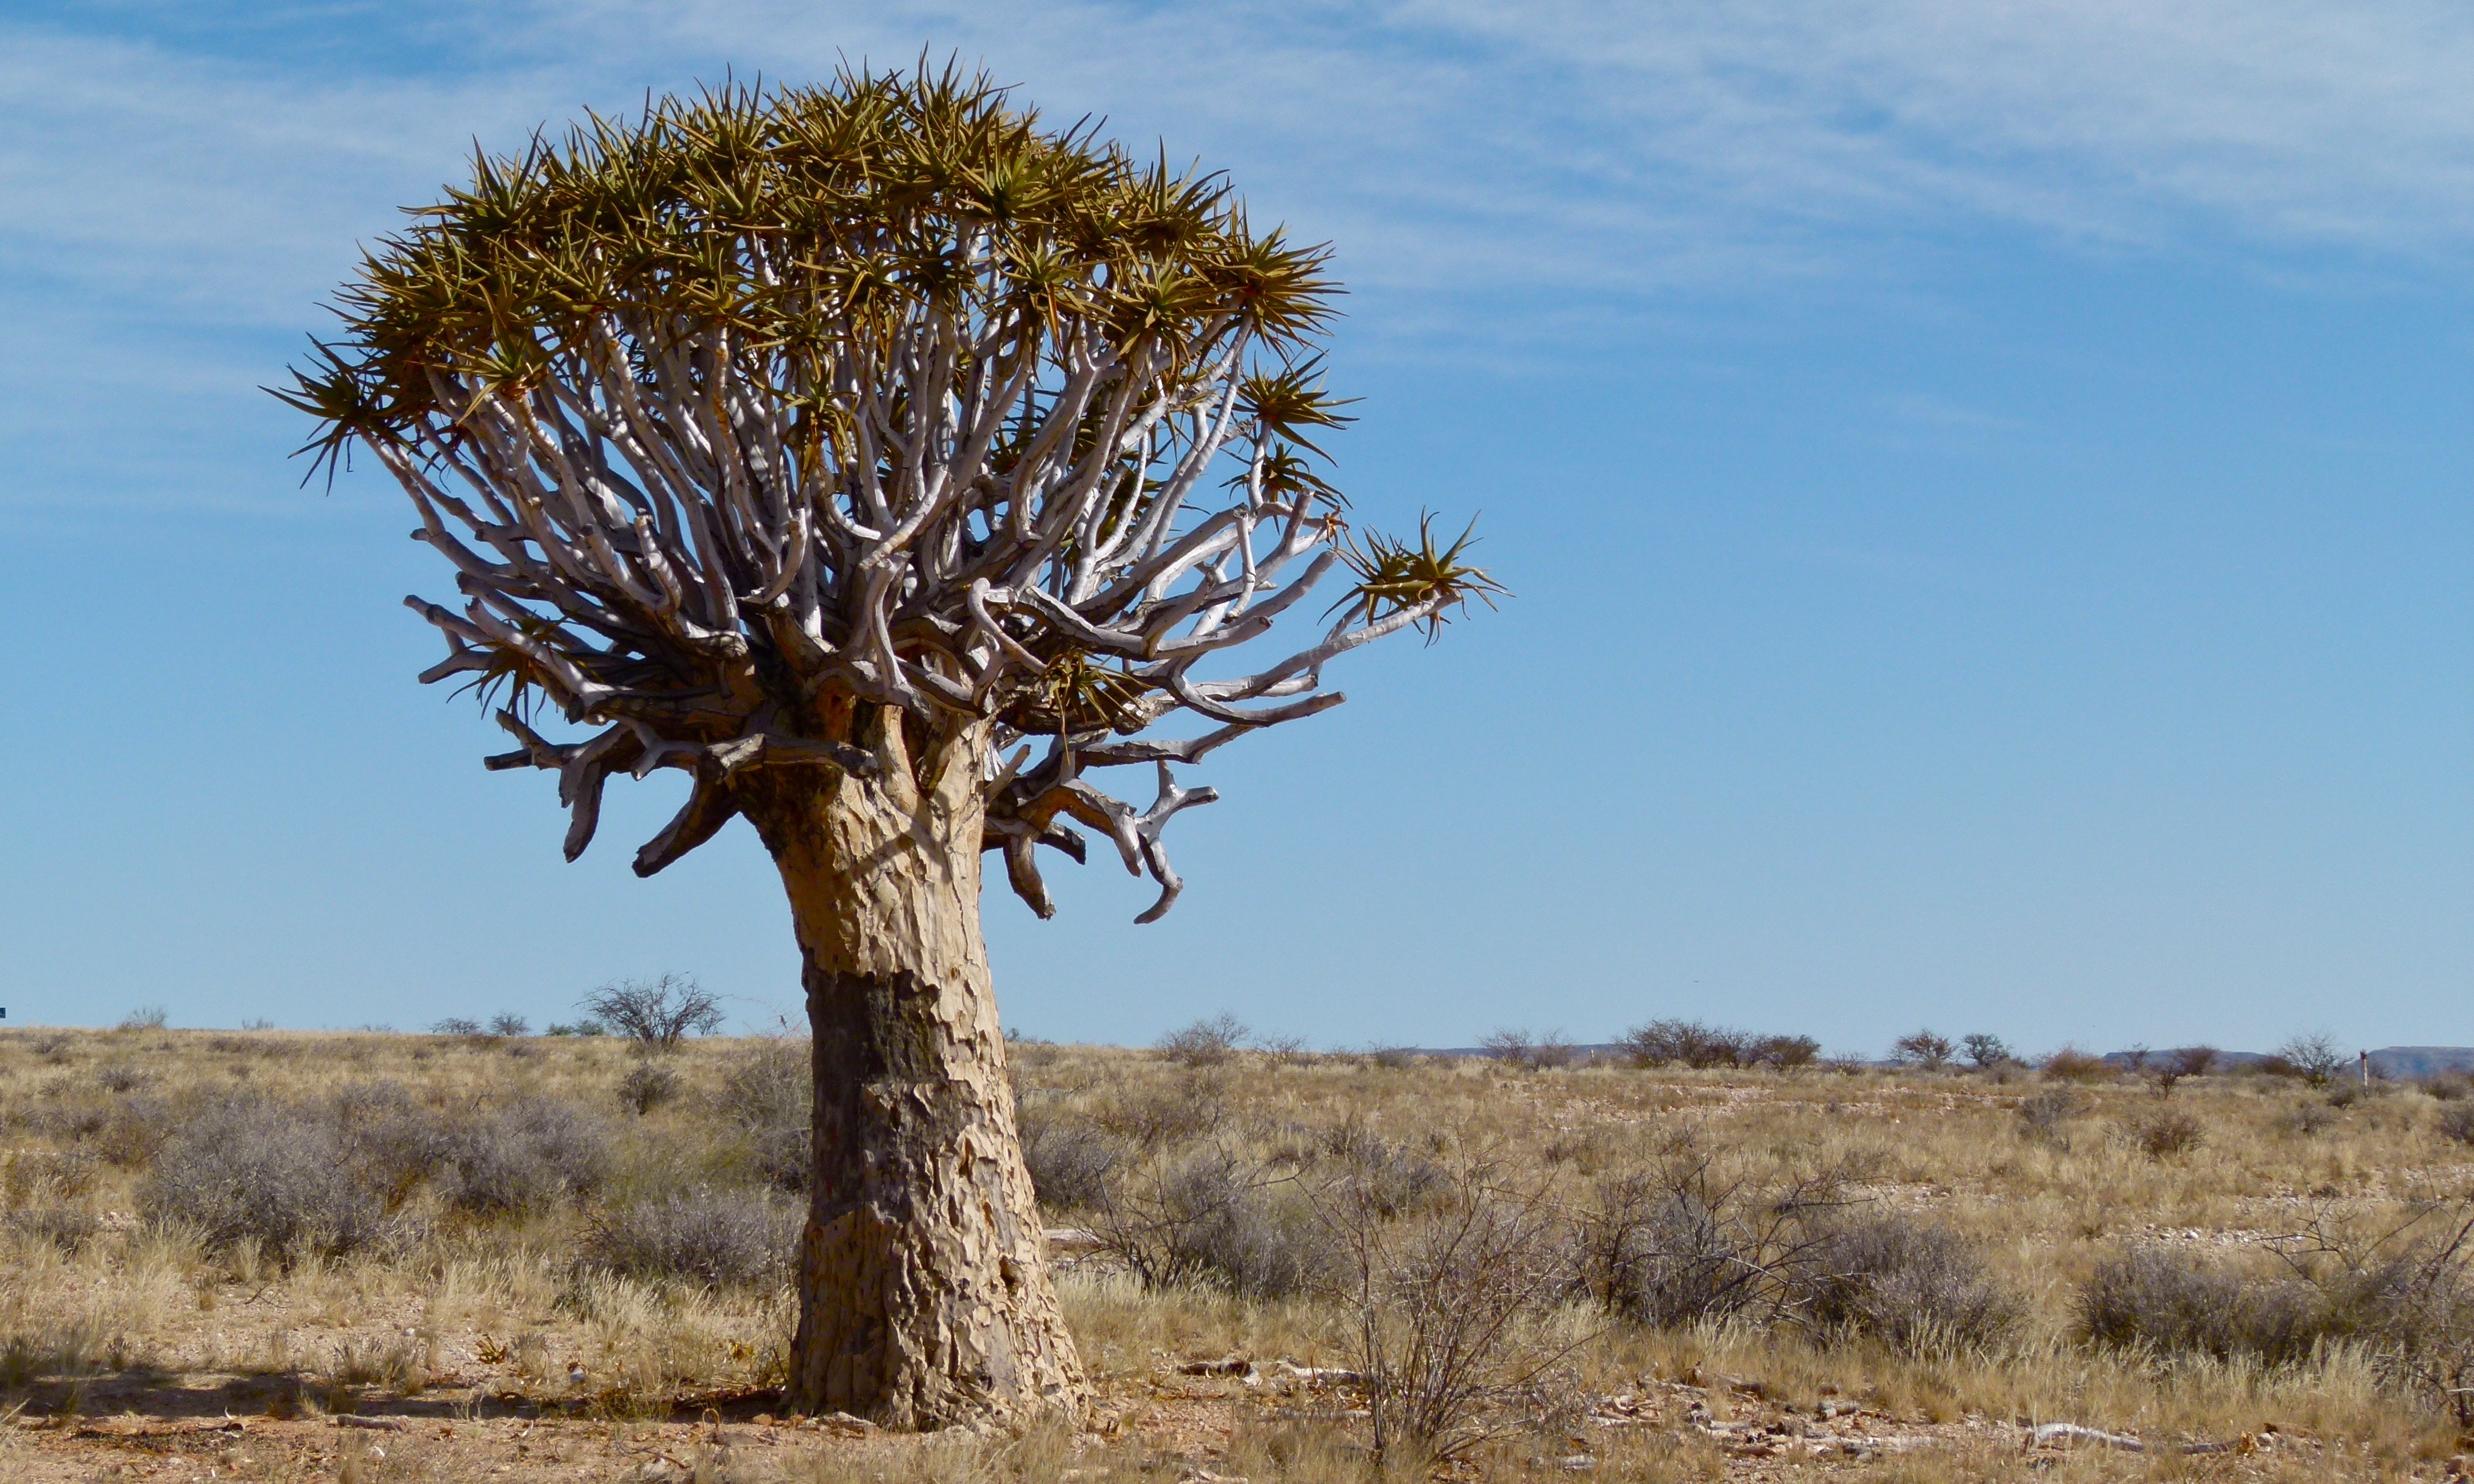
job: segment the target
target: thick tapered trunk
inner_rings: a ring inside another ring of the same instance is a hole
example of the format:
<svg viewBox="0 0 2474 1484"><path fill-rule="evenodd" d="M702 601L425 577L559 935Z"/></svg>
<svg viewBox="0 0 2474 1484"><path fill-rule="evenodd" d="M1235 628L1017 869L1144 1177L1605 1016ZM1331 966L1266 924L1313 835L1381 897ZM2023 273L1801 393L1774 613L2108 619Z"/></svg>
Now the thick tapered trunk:
<svg viewBox="0 0 2474 1484"><path fill-rule="evenodd" d="M742 803L776 860L791 903L814 1044L813 1196L799 1260L801 1312L790 1362L789 1403L798 1410L853 1412L895 1428L933 1428L985 1416L1079 1405L1083 1377L1043 1261L1041 1226L1020 1142L979 921L983 730L925 739L895 722L869 740L884 768L866 778L788 768L754 783Z"/></svg>

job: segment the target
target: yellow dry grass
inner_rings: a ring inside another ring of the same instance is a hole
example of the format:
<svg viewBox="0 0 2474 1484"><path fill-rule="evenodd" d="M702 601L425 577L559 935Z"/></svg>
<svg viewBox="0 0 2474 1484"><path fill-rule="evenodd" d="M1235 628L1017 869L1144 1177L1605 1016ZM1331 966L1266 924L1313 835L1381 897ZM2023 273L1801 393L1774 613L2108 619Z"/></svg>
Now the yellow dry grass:
<svg viewBox="0 0 2474 1484"><path fill-rule="evenodd" d="M431 1211L398 1239L343 1259L283 1262L251 1250L209 1252L193 1233L146 1220L138 1199L151 1148L143 1124L234 1091L303 1102L382 1078L446 1113L548 1096L599 1110L619 1131L607 1200L740 1177L712 1102L747 1042L694 1041L667 1059L682 1090L642 1116L621 1110L618 1089L637 1059L617 1041L140 1031L0 1035L0 1200L11 1213L70 1209L96 1219L93 1237L67 1246L21 1224L0 1238L0 1477L32 1481L109 1476L400 1479L1363 1479L1373 1473L1345 1405L1293 1387L1180 1374L1180 1363L1230 1354L1306 1367L1346 1363L1344 1316L1320 1300L1248 1303L1208 1291L1148 1292L1099 1263L1065 1272L1059 1283L1099 1396L1084 1427L902 1441L762 1421L795 1315L789 1295L630 1281L578 1262L590 1208L488 1221ZM2128 1356L2090 1349L2073 1334L2073 1293L2098 1262L2132 1240L2251 1255L2316 1219L2379 1223L2474 1191L2474 1152L2439 1134L2436 1100L2413 1088L2383 1089L2342 1107L2287 1082L2219 1076L2184 1082L2168 1099L2133 1080L2087 1088L2083 1112L2040 1131L2019 1110L2047 1087L2032 1075L1642 1071L1606 1065L1528 1072L1476 1060L1383 1067L1364 1058L1244 1056L1219 1066L1181 1067L1152 1052L1031 1044L1015 1047L1017 1085L1035 1116L1137 1126L1208 1104L1256 1158L1275 1165L1344 1124L1450 1161L1484 1160L1575 1200L1591 1180L1648 1163L1684 1137L1749 1176L1837 1169L1872 1206L1926 1215L1975 1239L2026 1313L2015 1342L1993 1352L1911 1356L1753 1328L1654 1331L1567 1310L1581 1411L1500 1440L1452 1467L1460 1476L1622 1479L2438 1479L2464 1444L2437 1409L2381 1385L2365 1357L2338 1347L2293 1368ZM2149 1440L2151 1451L2027 1448L2022 1425L2070 1422ZM2151 1156L2141 1133L2168 1111L2197 1124L2195 1147ZM2186 1456L2169 1445L2240 1440L2237 1450ZM399 1426L339 1427L348 1413Z"/></svg>

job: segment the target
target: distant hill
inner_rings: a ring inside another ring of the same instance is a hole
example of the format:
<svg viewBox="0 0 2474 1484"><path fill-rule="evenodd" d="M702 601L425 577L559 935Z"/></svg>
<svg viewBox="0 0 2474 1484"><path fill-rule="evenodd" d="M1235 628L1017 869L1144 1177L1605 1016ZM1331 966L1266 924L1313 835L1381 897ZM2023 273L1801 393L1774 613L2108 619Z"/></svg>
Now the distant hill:
<svg viewBox="0 0 2474 1484"><path fill-rule="evenodd" d="M2392 1079L2411 1081L2450 1073L2474 1073L2474 1046L2388 1046L2368 1052L2374 1073ZM2268 1053L2219 1050L2217 1065L2221 1071L2254 1065L2268 1059ZM1568 1047L1577 1062L1617 1058L1623 1048L1614 1044L1576 1044ZM1404 1048L1418 1055L1452 1058L1487 1056L1487 1050L1476 1047ZM2138 1053L2114 1050L2100 1059L2111 1065L2126 1068L2133 1065ZM2181 1048L2150 1048L2146 1054L2150 1064L2161 1062Z"/></svg>

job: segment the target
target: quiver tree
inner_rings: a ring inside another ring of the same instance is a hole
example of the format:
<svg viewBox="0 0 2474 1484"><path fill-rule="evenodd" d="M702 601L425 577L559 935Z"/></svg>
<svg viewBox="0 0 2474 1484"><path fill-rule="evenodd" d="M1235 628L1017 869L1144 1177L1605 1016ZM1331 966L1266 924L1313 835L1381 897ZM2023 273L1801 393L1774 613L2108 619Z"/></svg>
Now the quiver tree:
<svg viewBox="0 0 2474 1484"><path fill-rule="evenodd" d="M1174 815L1217 797L1171 776L1234 739L1340 704L1320 682L1328 660L1494 590L1462 547L1350 536L1312 442L1346 419L1322 389L1315 353L1335 292L1322 252L1253 228L1223 182L1135 159L1083 128L1052 131L982 79L846 73L826 88L725 88L475 163L473 181L372 252L337 302L344 328L281 395L321 420L310 449L331 464L358 444L411 495L423 540L454 566L458 603L406 602L447 637L448 657L421 677L475 686L518 745L487 764L556 774L573 859L591 840L605 781L674 768L691 780L687 802L634 861L649 876L744 816L776 860L791 907L813 1036L814 1164L790 1402L926 1427L989 1409L1073 1403L1081 1376L1044 1269L979 924L982 852L1001 851L1011 889L1047 918L1038 850L1084 858L1087 830L1159 891L1141 922L1165 914L1181 887L1162 842ZM1312 626L1307 641L1250 661L1284 616ZM1123 799L1104 780L1128 768L1156 775L1151 800ZM1349 580L1320 613L1307 599L1339 562Z"/></svg>

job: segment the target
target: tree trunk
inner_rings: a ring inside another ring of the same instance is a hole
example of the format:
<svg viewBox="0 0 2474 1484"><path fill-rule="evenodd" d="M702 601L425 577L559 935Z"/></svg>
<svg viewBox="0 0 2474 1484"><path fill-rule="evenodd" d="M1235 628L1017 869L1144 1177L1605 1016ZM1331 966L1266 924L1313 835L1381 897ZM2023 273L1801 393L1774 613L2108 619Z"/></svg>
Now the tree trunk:
<svg viewBox="0 0 2474 1484"><path fill-rule="evenodd" d="M883 771L862 778L817 767L768 768L743 787L740 802L774 855L792 907L813 1037L814 1089L813 1198L799 1260L801 1312L791 1355L788 1399L794 1411L848 1411L898 1429L931 1429L977 1418L1079 1405L1084 1379L1044 1264L1042 1229L1024 1160L980 924L982 725L937 736L863 707L855 742L876 753Z"/></svg>

